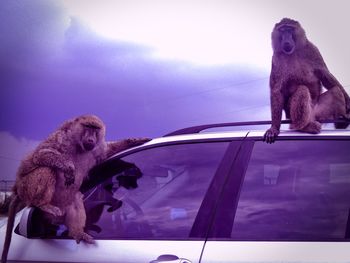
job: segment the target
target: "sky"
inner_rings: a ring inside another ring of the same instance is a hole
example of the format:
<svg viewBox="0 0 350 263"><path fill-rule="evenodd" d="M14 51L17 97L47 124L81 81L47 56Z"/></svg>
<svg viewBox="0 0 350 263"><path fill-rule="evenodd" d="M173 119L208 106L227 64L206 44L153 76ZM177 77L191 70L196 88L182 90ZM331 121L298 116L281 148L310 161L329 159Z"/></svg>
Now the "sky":
<svg viewBox="0 0 350 263"><path fill-rule="evenodd" d="M350 2L346 0L319 1L315 0L200 0L117 0L113 1L45 0L2 0L0 7L0 179L14 179L20 159L66 120L82 114L94 114L99 116L107 125L107 140L113 140L131 137L158 137L177 129L200 124L211 123L270 119L269 87L268 82L270 72L272 51L270 37L273 26L285 16L298 20L306 31L308 39L318 47L329 69L350 92L350 37L348 33Z"/></svg>

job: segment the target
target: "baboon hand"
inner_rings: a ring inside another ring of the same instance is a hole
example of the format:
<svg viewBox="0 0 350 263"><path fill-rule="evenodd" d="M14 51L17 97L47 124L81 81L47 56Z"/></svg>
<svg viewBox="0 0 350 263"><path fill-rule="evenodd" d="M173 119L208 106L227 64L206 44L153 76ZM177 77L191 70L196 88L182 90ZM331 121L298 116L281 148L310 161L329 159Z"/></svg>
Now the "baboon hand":
<svg viewBox="0 0 350 263"><path fill-rule="evenodd" d="M67 161L66 161L62 169L64 173L73 174L74 174L75 168L75 166L73 162L69 160Z"/></svg>
<svg viewBox="0 0 350 263"><path fill-rule="evenodd" d="M263 140L264 141L270 144L275 142L275 140L277 137L279 133L279 130L273 127L270 128L266 131L264 135Z"/></svg>
<svg viewBox="0 0 350 263"><path fill-rule="evenodd" d="M65 186L69 186L73 184L75 180L74 171L75 171L75 167L73 162L71 161L67 161L63 170L65 179Z"/></svg>
<svg viewBox="0 0 350 263"><path fill-rule="evenodd" d="M95 242L93 238L93 237L88 234L84 232L81 232L73 235L72 235L74 239L75 239L77 244L79 244L81 240L82 241L89 244L95 244Z"/></svg>
<svg viewBox="0 0 350 263"><path fill-rule="evenodd" d="M75 177L73 172L66 172L65 174L64 172L65 182L65 186L67 187L73 184L74 184L75 181Z"/></svg>
<svg viewBox="0 0 350 263"><path fill-rule="evenodd" d="M127 139L128 144L131 146L136 146L141 145L147 142L153 140L150 138L130 138L132 139Z"/></svg>

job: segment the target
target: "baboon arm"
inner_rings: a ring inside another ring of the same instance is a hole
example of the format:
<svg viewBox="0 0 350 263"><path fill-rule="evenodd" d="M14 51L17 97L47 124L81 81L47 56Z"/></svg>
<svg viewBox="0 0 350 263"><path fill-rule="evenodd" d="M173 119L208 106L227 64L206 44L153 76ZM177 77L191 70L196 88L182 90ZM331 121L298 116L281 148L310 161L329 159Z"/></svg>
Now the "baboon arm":
<svg viewBox="0 0 350 263"><path fill-rule="evenodd" d="M132 139L128 139L112 142L107 142L107 149L106 156L107 158L117 153L132 147L138 146L143 144L151 140L152 139L146 138L130 138Z"/></svg>
<svg viewBox="0 0 350 263"><path fill-rule="evenodd" d="M280 130L282 114L283 109L284 101L283 95L279 89L275 90L271 89L271 106L272 124L271 126L266 132L263 139L268 143L273 143L278 135Z"/></svg>
<svg viewBox="0 0 350 263"><path fill-rule="evenodd" d="M321 80L322 84L326 89L330 89L334 87L334 86L338 86L342 89L344 89L338 80L331 74L327 68L323 68L321 69L317 69L315 72L316 76Z"/></svg>
<svg viewBox="0 0 350 263"><path fill-rule="evenodd" d="M277 90L272 90L271 93L271 99L270 97L271 103L271 109L272 123L271 127L276 128L274 129L280 130L280 128L282 116L283 107L284 103L284 99L283 95L279 89Z"/></svg>
<svg viewBox="0 0 350 263"><path fill-rule="evenodd" d="M33 163L38 166L44 166L59 169L65 172L73 172L74 168L74 164L73 163L69 158L65 158L65 156L57 150L53 148L44 148L42 149L38 149L33 155Z"/></svg>

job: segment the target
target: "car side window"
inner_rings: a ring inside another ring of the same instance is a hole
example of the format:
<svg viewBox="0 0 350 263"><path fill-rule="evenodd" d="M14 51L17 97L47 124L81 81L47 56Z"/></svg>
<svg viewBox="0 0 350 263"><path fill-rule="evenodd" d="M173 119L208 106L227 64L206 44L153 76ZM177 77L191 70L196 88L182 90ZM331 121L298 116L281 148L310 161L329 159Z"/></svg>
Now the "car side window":
<svg viewBox="0 0 350 263"><path fill-rule="evenodd" d="M231 235L231 239L238 240L287 240L310 241L343 240L350 237L350 141L305 140L295 141L285 141L281 140L271 145L261 142L256 142L254 147L249 165L244 180L239 199Z"/></svg>
<svg viewBox="0 0 350 263"><path fill-rule="evenodd" d="M228 145L228 142L210 142L175 145L170 145L147 149L128 155L116 161L115 173L110 171L108 176L101 174L106 179L92 190L86 194L85 206L87 213L87 231L97 239L187 239L202 201Z"/></svg>

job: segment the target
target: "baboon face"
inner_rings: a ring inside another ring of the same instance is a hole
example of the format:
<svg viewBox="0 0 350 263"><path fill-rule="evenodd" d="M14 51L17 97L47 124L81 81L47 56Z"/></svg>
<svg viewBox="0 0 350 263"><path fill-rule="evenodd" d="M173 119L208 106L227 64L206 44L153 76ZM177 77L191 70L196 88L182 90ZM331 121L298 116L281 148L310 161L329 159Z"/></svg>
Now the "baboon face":
<svg viewBox="0 0 350 263"><path fill-rule="evenodd" d="M76 138L78 143L78 147L83 151L92 151L99 143L104 141L104 137L105 131L104 125L101 120L100 121L97 117L91 116L83 116L77 119L76 120L75 125L76 133L74 133L78 135L78 138Z"/></svg>
<svg viewBox="0 0 350 263"><path fill-rule="evenodd" d="M284 18L277 24L276 24L274 29L272 33L272 40L273 48L275 52L281 52L287 55L293 54L298 46L301 47L305 44L306 40L305 32L297 21L288 18Z"/></svg>
<svg viewBox="0 0 350 263"><path fill-rule="evenodd" d="M288 55L292 54L294 52L295 48L295 29L293 26L287 25L283 25L278 28L278 29L280 37L280 43L282 51L283 52Z"/></svg>
<svg viewBox="0 0 350 263"><path fill-rule="evenodd" d="M98 142L99 135L98 137L98 135L100 131L100 129L101 128L88 125L86 125L82 124L82 129L81 142L83 150L88 151L90 151L94 149Z"/></svg>

